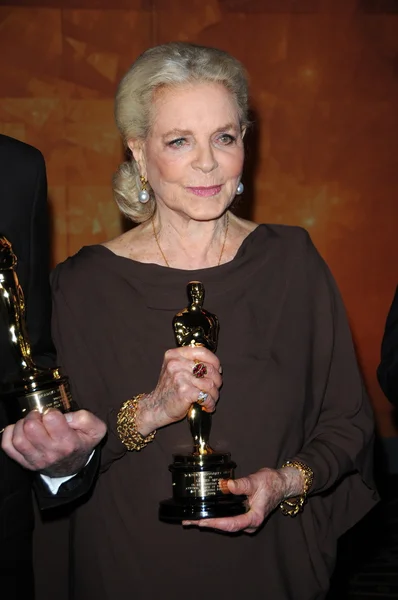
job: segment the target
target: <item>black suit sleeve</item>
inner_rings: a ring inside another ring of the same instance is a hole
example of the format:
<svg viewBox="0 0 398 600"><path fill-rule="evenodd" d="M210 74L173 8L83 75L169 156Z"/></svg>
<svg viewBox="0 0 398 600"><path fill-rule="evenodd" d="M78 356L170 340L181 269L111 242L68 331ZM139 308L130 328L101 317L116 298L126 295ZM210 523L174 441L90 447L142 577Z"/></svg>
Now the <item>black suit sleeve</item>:
<svg viewBox="0 0 398 600"><path fill-rule="evenodd" d="M49 256L50 252L49 231L49 221L47 199L47 185L45 163L41 154L37 170L37 175L30 221L30 234L28 286L26 292L26 322L34 358L37 363L43 366L55 366L55 352L51 338L51 296L49 282Z"/></svg>
<svg viewBox="0 0 398 600"><path fill-rule="evenodd" d="M39 365L52 367L56 365L55 352L51 337L51 296L49 282L49 256L50 252L46 170L44 160L41 154L38 162L36 184L33 192L34 196L30 222L30 236L28 286L26 292L26 323L34 359ZM40 508L51 508L74 500L87 493L92 484L97 472L100 452L98 448L89 464L73 478L61 486L57 494L53 496L38 473L35 477L34 486Z"/></svg>
<svg viewBox="0 0 398 600"><path fill-rule="evenodd" d="M52 494L44 482L41 477L37 476L34 483L34 487L38 505L41 510L56 508L64 504L73 502L88 494L93 484L98 472L100 460L100 451L97 447L92 458L86 467L80 471L77 475L61 485L56 495Z"/></svg>
<svg viewBox="0 0 398 600"><path fill-rule="evenodd" d="M385 330L382 343L381 354L381 362L378 368L377 374L380 385L385 395L394 405L398 407L398 286L387 318Z"/></svg>

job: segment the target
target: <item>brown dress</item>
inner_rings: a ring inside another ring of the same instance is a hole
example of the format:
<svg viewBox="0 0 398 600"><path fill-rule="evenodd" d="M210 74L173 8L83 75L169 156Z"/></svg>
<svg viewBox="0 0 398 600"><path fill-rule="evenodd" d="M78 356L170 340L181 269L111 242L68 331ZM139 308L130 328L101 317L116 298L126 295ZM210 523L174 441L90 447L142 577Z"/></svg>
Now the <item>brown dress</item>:
<svg viewBox="0 0 398 600"><path fill-rule="evenodd" d="M333 278L303 229L293 227L261 225L246 238L233 261L217 267L194 271L178 270L118 257L103 246L86 247L57 268L53 278L54 306L53 334L62 366L70 378L76 401L108 421L109 434L102 452L102 469L91 498L75 513L72 524L73 570L71 575L73 600L129 598L208 600L254 598L274 600L307 600L323 598L334 566L336 538L364 516L378 500L372 480L372 414L357 365L345 312ZM159 501L171 496L171 476L167 468L175 451L191 451L192 441L186 420L159 430L153 443L140 452L126 453L115 432L116 414L123 400L156 387L164 352L175 345L172 324L173 315L187 304L186 284L192 279L203 281L206 292L205 307L220 318L218 354L223 368L224 382L209 441L217 450L229 450L238 464L236 476L248 475L263 467L278 467L288 458L297 457L311 466L315 475L312 491L303 513L292 519L276 509L256 535L228 534L161 523L157 516Z"/></svg>

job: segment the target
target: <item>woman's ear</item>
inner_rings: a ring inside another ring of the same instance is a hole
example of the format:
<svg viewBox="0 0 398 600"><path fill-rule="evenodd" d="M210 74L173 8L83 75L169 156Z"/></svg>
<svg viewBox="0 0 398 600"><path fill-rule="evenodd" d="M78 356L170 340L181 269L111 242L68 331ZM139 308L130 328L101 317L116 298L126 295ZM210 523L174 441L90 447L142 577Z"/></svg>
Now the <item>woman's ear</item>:
<svg viewBox="0 0 398 600"><path fill-rule="evenodd" d="M130 139L132 140L128 140L127 145L131 152L135 161L137 162L139 169L140 175L147 179L147 175L146 162L144 148L144 142L140 140L136 140Z"/></svg>

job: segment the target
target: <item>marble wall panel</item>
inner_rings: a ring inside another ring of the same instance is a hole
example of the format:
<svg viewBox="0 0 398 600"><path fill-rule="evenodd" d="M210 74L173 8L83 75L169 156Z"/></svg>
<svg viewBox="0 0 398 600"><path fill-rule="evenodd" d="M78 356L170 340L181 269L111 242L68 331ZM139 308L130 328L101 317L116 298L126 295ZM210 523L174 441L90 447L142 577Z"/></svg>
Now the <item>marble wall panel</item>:
<svg viewBox="0 0 398 600"><path fill-rule="evenodd" d="M334 273L344 297L366 379L383 435L395 435L390 407L378 387L375 374L384 322L397 280L398 172L396 158L398 151L398 3L394 0L194 0L45 0L12 0L0 3L0 131L39 146L47 161L53 224L53 256L54 264L85 245L117 235L122 225L112 199L110 178L122 156L122 149L113 120L113 98L118 80L138 54L151 45L177 39L213 45L230 51L243 61L249 71L253 112L253 127L248 137L245 197L239 210L257 221L296 224L307 228Z"/></svg>
<svg viewBox="0 0 398 600"><path fill-rule="evenodd" d="M378 387L375 374L386 313L398 280L397 253L398 195L398 172L396 160L398 145L398 82L397 78L398 44L398 19L386 2L378 11L370 12L367 3L350 2L308 2L305 10L296 10L299 3L277 2L210 1L195 10L203 26L199 29L184 2L174 2L174 13L159 9L157 36L161 42L178 39L218 46L233 53L244 62L250 74L255 133L248 145L250 167L246 176L247 187L255 193L248 200L254 220L302 225L306 227L334 273L345 300L367 384L376 408L380 428L386 436L396 432L391 420L391 408Z"/></svg>
<svg viewBox="0 0 398 600"><path fill-rule="evenodd" d="M128 9L92 9L89 4L77 9L70 2L67 9L52 2L51 7L23 6L0 6L0 132L17 138L36 146L43 152L47 164L50 204L53 228L53 264L57 263L86 243L92 243L119 234L122 224L113 201L111 183L112 175L123 156L123 150L113 118L113 99L118 81L136 56L151 44L152 20L150 10L138 10L142 4L131 2ZM81 227L76 223L80 215L82 222Z"/></svg>

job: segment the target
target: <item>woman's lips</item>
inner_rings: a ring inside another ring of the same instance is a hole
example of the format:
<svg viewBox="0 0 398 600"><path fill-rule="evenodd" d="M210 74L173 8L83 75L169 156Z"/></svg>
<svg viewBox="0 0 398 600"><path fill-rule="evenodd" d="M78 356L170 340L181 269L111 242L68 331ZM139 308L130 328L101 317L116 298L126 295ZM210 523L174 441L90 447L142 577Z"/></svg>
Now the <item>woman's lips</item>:
<svg viewBox="0 0 398 600"><path fill-rule="evenodd" d="M187 187L186 189L192 193L198 196L206 197L210 197L215 195L219 193L222 189L222 185L216 185L218 186L202 187Z"/></svg>

